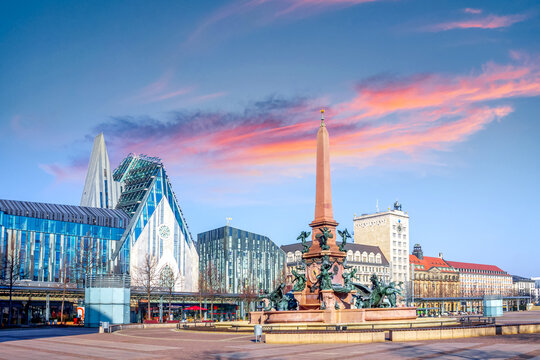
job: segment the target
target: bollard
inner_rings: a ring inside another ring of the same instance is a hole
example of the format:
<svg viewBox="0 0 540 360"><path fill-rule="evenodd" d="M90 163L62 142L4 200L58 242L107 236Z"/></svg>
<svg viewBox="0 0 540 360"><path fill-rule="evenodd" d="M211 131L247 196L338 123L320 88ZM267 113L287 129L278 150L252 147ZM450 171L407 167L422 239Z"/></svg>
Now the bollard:
<svg viewBox="0 0 540 360"><path fill-rule="evenodd" d="M262 333L263 333L262 329L262 325L256 325L254 326L255 342L261 342L262 338Z"/></svg>

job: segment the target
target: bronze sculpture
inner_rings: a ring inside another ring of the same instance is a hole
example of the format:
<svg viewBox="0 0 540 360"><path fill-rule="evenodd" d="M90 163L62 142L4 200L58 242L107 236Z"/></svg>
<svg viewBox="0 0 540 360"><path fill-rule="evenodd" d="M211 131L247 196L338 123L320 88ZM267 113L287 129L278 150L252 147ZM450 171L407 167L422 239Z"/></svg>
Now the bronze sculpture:
<svg viewBox="0 0 540 360"><path fill-rule="evenodd" d="M356 283L352 283L352 285L355 289L357 293L353 296L356 308L381 308L396 307L397 295L402 295L401 282L400 282L397 287L393 281L389 285L380 282L376 274L373 274L370 279L372 283L371 289L361 284Z"/></svg>
<svg viewBox="0 0 540 360"><path fill-rule="evenodd" d="M303 291L306 285L306 275L302 273L300 273L296 272L293 268L292 273L295 277L295 280L294 278L293 283L297 282L294 284L293 291L297 292L298 291Z"/></svg>
<svg viewBox="0 0 540 360"><path fill-rule="evenodd" d="M330 231L328 227L319 228L321 234L317 234L316 237L318 239L321 250L329 250L330 248L328 244L327 243L329 238L333 238L333 234Z"/></svg>
<svg viewBox="0 0 540 360"><path fill-rule="evenodd" d="M342 242L343 243L339 244L339 250L343 252L346 252L345 247L347 242L347 238L351 238L351 236L346 228L342 231L338 230L338 234L342 237Z"/></svg>
<svg viewBox="0 0 540 360"><path fill-rule="evenodd" d="M310 247L307 243L306 238L312 233L310 232L302 231L298 237L297 236L297 240L301 240L303 248L302 251L302 253L306 253L309 251Z"/></svg>
<svg viewBox="0 0 540 360"><path fill-rule="evenodd" d="M317 278L318 278L318 281L320 290L331 290L332 288L332 279L334 275L331 271L329 271L331 267L332 266L326 263L322 263L324 264L321 267L321 271Z"/></svg>
<svg viewBox="0 0 540 360"><path fill-rule="evenodd" d="M390 307L395 307L396 305L397 299L397 295L403 295L401 285L402 287L403 282L400 282L396 288L395 282L391 282L385 289L384 292L389 302Z"/></svg>
<svg viewBox="0 0 540 360"><path fill-rule="evenodd" d="M283 289L285 288L285 284L281 283L275 290L269 294L267 293L263 294L260 298L263 299L267 299L268 301L268 306L264 308L264 311L269 311L273 309L279 310L280 306L282 306L282 304L284 297Z"/></svg>

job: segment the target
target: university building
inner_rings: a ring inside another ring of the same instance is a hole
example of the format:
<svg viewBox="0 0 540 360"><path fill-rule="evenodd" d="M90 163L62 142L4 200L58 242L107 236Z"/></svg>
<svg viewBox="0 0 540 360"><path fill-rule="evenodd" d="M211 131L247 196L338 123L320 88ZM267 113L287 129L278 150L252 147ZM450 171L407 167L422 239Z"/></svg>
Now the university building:
<svg viewBox="0 0 540 360"><path fill-rule="evenodd" d="M409 216L401 210L401 205L396 201L393 209L386 212L378 212L374 214L365 214L353 217L354 227L354 243L375 246L379 248L390 264L390 277L391 281L397 282L401 281L405 283L409 282Z"/></svg>
<svg viewBox="0 0 540 360"><path fill-rule="evenodd" d="M347 265L352 266L351 270L356 269L356 282L360 283L367 286L371 286L370 276L376 273L380 280L386 282L390 282L390 269L388 261L382 252L378 247L374 246L351 243L344 245L347 252ZM281 246L281 249L285 252L286 258L286 283L291 286L294 279L292 272L294 270L300 273L304 273L305 269L298 268L302 265L302 243L293 244ZM306 243L311 246L311 241Z"/></svg>
<svg viewBox="0 0 540 360"><path fill-rule="evenodd" d="M17 279L44 282L65 282L82 286L86 274L133 273L144 257L149 254L156 260L158 269L168 264L177 276L176 291L196 291L198 284L198 256L195 245L161 160L145 156L128 155L114 172L111 172L102 133L95 139L81 202L87 206L78 206L7 200L0 200L0 256L2 268L14 261L18 264ZM5 280L5 272L1 275Z"/></svg>
<svg viewBox="0 0 540 360"><path fill-rule="evenodd" d="M159 158L130 154L121 163L113 174L114 181L121 183L122 191L116 209L124 211L131 218L128 227L120 239L120 246L115 253L119 268L119 272L124 273L128 272L133 275L139 272L144 263L147 255L156 260L158 270L168 265L172 270L176 279L175 291L198 291L199 261L196 247L186 221L166 172L163 164Z"/></svg>
<svg viewBox="0 0 540 360"><path fill-rule="evenodd" d="M103 132L95 137L90 158L84 187L81 199L80 206L105 208L112 209L116 208L117 203L121 193L121 187L120 183L114 180L106 147Z"/></svg>
<svg viewBox="0 0 540 360"><path fill-rule="evenodd" d="M266 236L235 228L228 225L219 228L201 233L197 235L197 246L199 254L200 272L203 285L212 287L214 291L238 294L248 291L259 294L263 291L271 292L284 280L285 254L279 247Z"/></svg>
<svg viewBox="0 0 540 360"><path fill-rule="evenodd" d="M7 200L0 200L0 253L2 278L7 281L9 267L14 265L18 268L15 274L16 280L26 280L38 282L65 283L83 286L86 274L108 273L113 271L113 262L115 251L119 248L120 240L129 222L128 215L119 210Z"/></svg>

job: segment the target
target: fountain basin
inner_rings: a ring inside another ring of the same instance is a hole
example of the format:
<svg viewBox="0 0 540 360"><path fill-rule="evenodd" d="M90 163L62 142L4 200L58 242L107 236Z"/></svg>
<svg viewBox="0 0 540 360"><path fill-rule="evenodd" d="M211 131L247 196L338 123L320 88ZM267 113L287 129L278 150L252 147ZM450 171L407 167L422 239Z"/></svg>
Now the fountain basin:
<svg viewBox="0 0 540 360"><path fill-rule="evenodd" d="M325 310L303 310L281 311L266 311L250 312L250 324L266 324L289 323L319 323L326 324L349 323L362 323L372 321L403 320L407 320L416 319L416 307L400 307L396 308L379 308L357 309Z"/></svg>

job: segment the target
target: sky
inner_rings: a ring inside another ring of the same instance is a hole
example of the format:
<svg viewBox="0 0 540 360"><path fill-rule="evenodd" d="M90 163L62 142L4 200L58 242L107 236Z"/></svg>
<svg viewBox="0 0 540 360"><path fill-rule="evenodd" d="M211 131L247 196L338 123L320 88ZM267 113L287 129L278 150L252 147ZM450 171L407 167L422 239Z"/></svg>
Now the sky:
<svg viewBox="0 0 540 360"><path fill-rule="evenodd" d="M130 152L161 157L193 235L225 225L229 216L232 226L268 236L279 245L292 243L313 219L315 195L315 141L322 107L325 111L330 140L334 216L342 228L352 229L353 216L387 209L398 199L410 217L410 247L419 242L428 257L442 252L447 260L497 265L512 275L539 276L540 232L540 4L536 1L329 0L135 1L3 1L0 5L0 149L0 198L79 205L94 135L103 131L113 168Z"/></svg>

